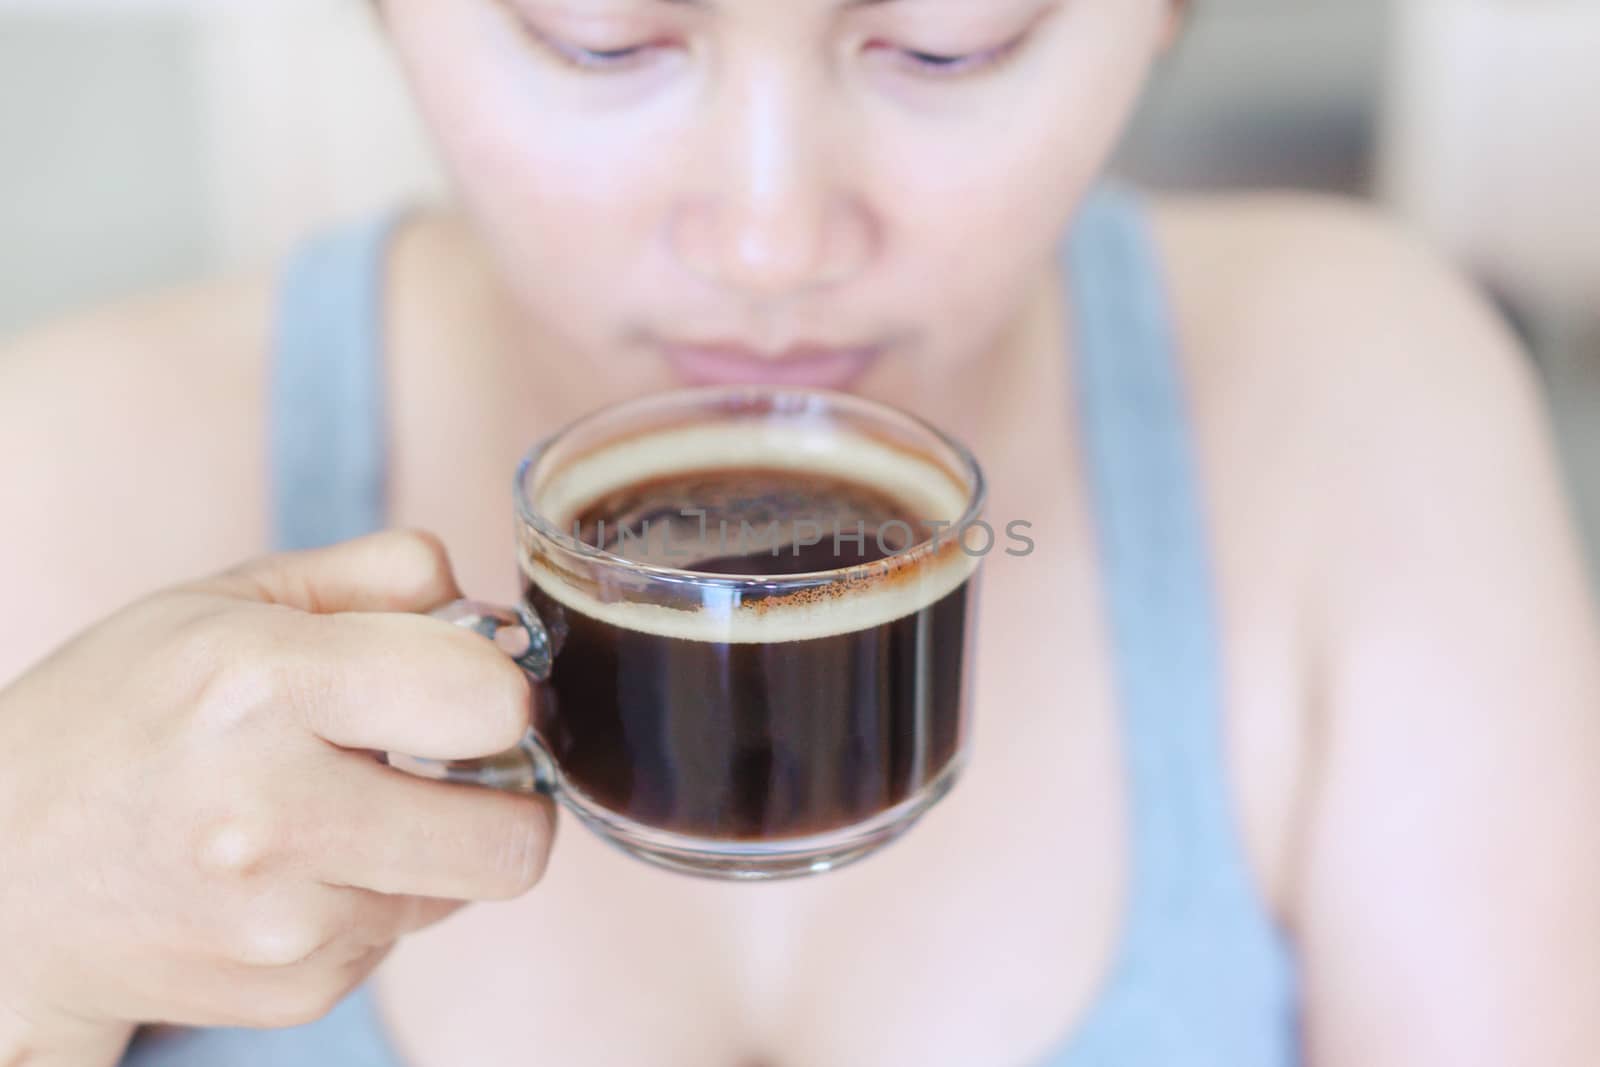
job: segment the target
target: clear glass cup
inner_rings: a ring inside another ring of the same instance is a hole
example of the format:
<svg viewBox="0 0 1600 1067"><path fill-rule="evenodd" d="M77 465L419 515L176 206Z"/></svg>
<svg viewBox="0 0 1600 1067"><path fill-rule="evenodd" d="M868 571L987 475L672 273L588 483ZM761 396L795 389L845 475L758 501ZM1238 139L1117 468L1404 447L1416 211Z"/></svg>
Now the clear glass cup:
<svg viewBox="0 0 1600 1067"><path fill-rule="evenodd" d="M660 394L587 416L531 450L514 486L523 598L511 608L462 601L439 614L494 640L537 681L532 730L518 750L489 760L445 763L391 755L390 762L415 774L506 789L546 791L595 833L637 857L676 870L717 878L759 880L823 872L868 855L903 834L954 785L967 754L972 632L981 559L967 533L981 521L986 489L980 466L964 446L913 416L852 396L791 388L733 387ZM789 492L709 503L695 498L692 476L731 471L777 486L854 485L895 501L897 519L874 524L790 515L776 526L751 520L780 515ZM630 487L657 485L682 482L681 509L630 523L593 529L596 503Z"/></svg>

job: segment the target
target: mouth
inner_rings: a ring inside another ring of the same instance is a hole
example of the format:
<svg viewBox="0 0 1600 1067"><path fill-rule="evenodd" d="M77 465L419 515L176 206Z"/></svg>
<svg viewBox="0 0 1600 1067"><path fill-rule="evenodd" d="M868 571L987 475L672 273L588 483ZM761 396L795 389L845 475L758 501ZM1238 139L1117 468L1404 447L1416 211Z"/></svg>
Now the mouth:
<svg viewBox="0 0 1600 1067"><path fill-rule="evenodd" d="M809 344L797 345L778 352L768 352L737 343L718 343L706 344L662 343L660 350L673 370L690 385L768 385L837 390L844 390L862 378L884 354L884 346L835 347Z"/></svg>

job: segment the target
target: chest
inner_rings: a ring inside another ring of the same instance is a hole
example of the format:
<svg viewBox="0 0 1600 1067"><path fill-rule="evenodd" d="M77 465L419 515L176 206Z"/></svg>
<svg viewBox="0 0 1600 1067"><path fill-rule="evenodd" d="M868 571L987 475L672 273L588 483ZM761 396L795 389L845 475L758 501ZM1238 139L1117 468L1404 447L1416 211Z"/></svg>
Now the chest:
<svg viewBox="0 0 1600 1067"><path fill-rule="evenodd" d="M463 1062L516 1064L529 1042L562 1064L852 1064L1029 1062L1059 1043L1092 1000L1117 944L1124 875L1120 748L1089 602L1037 604L1039 588L1067 589L1067 574L1038 567L986 575L975 663L972 760L961 784L921 825L885 853L828 877L767 886L729 886L666 875L612 852L570 821L564 826L547 881L521 902L475 908L400 947L379 982L385 1013L411 1067Z"/></svg>
<svg viewBox="0 0 1600 1067"><path fill-rule="evenodd" d="M518 903L475 907L400 946L379 978L380 1004L407 1067L522 1064L530 1051L561 1064L694 1064L698 1067L1037 1063L1057 1048L1092 1011L1123 938L1128 879L1129 802L1123 715L1114 697L1102 582L1086 507L1063 472L1041 493L1026 464L994 464L996 515L1032 519L1037 550L1021 559L998 553L987 558L979 592L971 762L956 790L900 843L862 864L821 878L767 886L725 886L661 873L613 852L568 819L545 883ZM1285 809L1280 779L1260 769L1282 766L1281 687L1250 665L1283 660L1256 635L1280 632L1232 557L1222 559L1227 738L1243 826L1259 871L1270 872L1284 840L1271 812ZM443 532L469 594L509 599L516 589L510 526L497 484L453 489L449 506L421 506L411 520ZM1219 530L1223 553L1250 552L1251 540ZM479 457L465 469L500 469L493 457Z"/></svg>

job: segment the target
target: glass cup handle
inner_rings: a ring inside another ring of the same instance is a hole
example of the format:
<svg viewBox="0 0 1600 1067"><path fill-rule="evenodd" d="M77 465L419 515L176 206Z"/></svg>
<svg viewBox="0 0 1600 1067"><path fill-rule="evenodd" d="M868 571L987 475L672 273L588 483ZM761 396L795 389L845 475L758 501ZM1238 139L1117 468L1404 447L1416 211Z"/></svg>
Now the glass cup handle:
<svg viewBox="0 0 1600 1067"><path fill-rule="evenodd" d="M554 794L558 779L553 759L531 726L521 743L512 751L484 759L452 761L431 760L391 753L386 755L386 762L402 771L433 780L464 783L512 792ZM548 631L537 615L525 605L514 609L463 599L431 613L433 617L472 631L493 642L536 682L548 681L553 663L553 653Z"/></svg>

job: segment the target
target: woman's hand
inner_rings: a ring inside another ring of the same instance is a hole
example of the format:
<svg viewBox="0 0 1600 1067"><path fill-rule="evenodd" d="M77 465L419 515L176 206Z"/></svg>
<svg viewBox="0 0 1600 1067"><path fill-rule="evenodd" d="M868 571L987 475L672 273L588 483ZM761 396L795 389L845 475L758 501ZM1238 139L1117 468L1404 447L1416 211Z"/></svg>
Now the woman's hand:
<svg viewBox="0 0 1600 1067"><path fill-rule="evenodd" d="M364 979L400 937L440 920L466 901L512 899L531 888L543 873L555 821L547 800L417 779L381 764L375 753L390 751L437 759L479 758L515 748L528 725L529 691L521 671L483 638L420 614L458 596L445 553L431 537L396 532L310 553L278 556L148 598L82 634L0 694L0 1064L114 1064L136 1024L283 1027L317 1019Z"/></svg>

